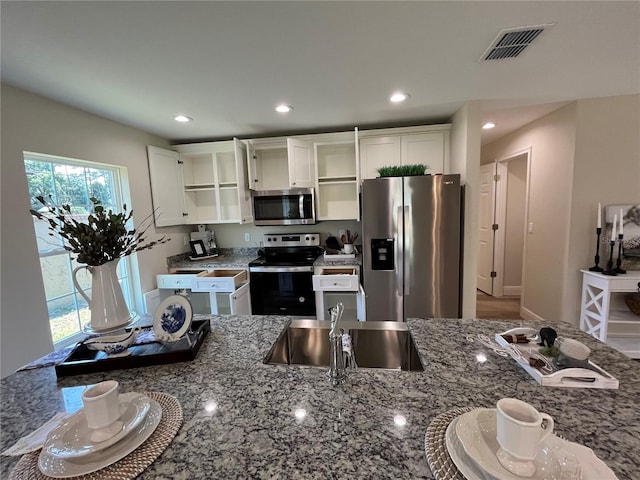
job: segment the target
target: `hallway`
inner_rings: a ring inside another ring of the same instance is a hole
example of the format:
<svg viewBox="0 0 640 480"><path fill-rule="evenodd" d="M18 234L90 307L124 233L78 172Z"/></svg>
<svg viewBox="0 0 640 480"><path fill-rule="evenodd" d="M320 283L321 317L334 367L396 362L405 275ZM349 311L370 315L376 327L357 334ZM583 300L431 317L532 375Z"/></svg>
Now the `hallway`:
<svg viewBox="0 0 640 480"><path fill-rule="evenodd" d="M520 297L501 297L499 298L493 297L479 290L477 292L477 307L476 318L481 319L504 319L521 320L520 311Z"/></svg>

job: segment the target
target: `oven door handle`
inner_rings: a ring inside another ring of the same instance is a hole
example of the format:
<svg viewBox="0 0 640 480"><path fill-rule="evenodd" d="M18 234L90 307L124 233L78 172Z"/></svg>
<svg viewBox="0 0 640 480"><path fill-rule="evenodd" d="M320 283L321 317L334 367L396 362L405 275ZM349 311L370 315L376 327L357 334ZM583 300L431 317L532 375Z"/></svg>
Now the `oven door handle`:
<svg viewBox="0 0 640 480"><path fill-rule="evenodd" d="M258 273L262 272L267 273L279 273L302 272L313 272L313 266L284 266L280 267L266 266L260 267L249 267L249 271Z"/></svg>

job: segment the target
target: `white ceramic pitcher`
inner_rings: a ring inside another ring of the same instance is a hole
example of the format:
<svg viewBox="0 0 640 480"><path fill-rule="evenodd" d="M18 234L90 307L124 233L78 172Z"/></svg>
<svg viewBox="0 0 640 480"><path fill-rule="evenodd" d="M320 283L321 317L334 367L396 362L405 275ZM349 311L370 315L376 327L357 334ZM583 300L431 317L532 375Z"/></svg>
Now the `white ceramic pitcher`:
<svg viewBox="0 0 640 480"><path fill-rule="evenodd" d="M91 313L90 328L96 332L113 330L129 323L131 316L117 277L117 266L120 259L118 258L98 266L81 266L73 269L73 283L80 294L88 303ZM82 269L87 269L92 275L92 298L88 297L77 281L77 272Z"/></svg>

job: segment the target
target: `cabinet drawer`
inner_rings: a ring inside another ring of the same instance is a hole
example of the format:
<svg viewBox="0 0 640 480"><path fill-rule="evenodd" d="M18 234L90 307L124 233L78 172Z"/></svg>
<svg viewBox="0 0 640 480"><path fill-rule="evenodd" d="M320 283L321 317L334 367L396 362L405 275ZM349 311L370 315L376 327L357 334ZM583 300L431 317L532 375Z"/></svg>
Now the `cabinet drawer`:
<svg viewBox="0 0 640 480"><path fill-rule="evenodd" d="M199 272L195 272L193 273L180 273L162 274L156 275L157 285L159 289L190 289L192 284L193 279L196 278Z"/></svg>
<svg viewBox="0 0 640 480"><path fill-rule="evenodd" d="M359 277L356 268L350 268L340 268L322 269L319 274L313 275L313 287L314 291L359 291Z"/></svg>
<svg viewBox="0 0 640 480"><path fill-rule="evenodd" d="M246 270L213 270L215 271L202 273L195 277L192 283L192 290L195 292L207 292L211 291L232 292L236 290L241 284L247 280L247 274Z"/></svg>
<svg viewBox="0 0 640 480"><path fill-rule="evenodd" d="M638 285L640 282L640 278L636 277L630 277L618 276L620 277L615 277L610 281L611 291L618 292L638 292Z"/></svg>

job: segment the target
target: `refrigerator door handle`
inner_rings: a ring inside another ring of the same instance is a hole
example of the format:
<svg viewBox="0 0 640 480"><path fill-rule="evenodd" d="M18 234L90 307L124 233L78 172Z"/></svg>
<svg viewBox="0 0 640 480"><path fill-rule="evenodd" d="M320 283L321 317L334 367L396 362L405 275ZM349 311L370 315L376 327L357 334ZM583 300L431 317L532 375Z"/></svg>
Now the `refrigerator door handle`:
<svg viewBox="0 0 640 480"><path fill-rule="evenodd" d="M411 249L412 228L410 210L410 206L404 206L404 248L403 252L404 258L404 295L406 296L410 295L410 277L411 259L409 253Z"/></svg>
<svg viewBox="0 0 640 480"><path fill-rule="evenodd" d="M396 217L395 221L396 227L396 238L394 250L396 275L396 296L404 296L403 285L403 273L400 268L403 254L402 246L403 246L403 226L404 219L403 212L404 208L402 206L398 206L396 210Z"/></svg>

